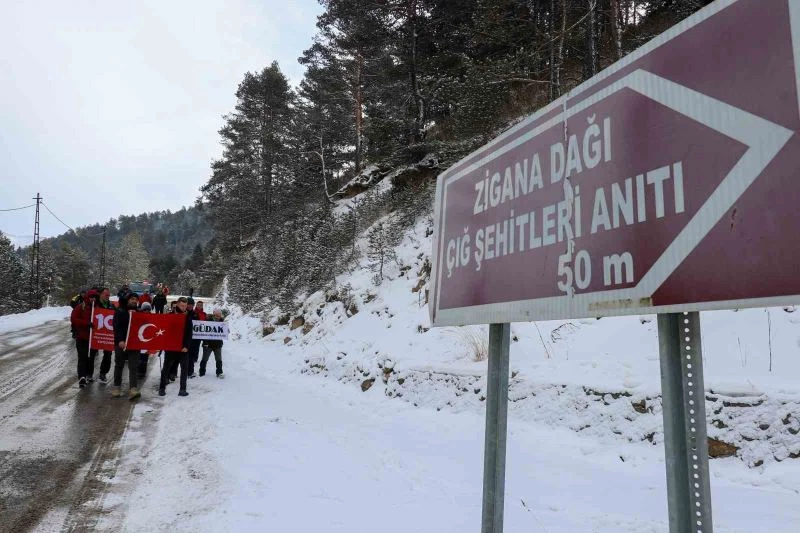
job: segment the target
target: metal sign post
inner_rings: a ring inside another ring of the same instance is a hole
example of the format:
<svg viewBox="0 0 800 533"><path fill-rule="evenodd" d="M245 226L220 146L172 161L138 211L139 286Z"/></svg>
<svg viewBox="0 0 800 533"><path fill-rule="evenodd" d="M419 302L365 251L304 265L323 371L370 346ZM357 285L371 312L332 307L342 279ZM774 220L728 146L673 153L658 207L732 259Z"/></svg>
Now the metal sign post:
<svg viewBox="0 0 800 533"><path fill-rule="evenodd" d="M709 533L713 532L706 426L705 399L699 313L695 312L658 314L665 451L670 533Z"/></svg>
<svg viewBox="0 0 800 533"><path fill-rule="evenodd" d="M482 520L482 533L503 533L506 444L507 436L507 417L509 368L510 323L502 324L491 324L489 328L489 349L488 360L485 439Z"/></svg>

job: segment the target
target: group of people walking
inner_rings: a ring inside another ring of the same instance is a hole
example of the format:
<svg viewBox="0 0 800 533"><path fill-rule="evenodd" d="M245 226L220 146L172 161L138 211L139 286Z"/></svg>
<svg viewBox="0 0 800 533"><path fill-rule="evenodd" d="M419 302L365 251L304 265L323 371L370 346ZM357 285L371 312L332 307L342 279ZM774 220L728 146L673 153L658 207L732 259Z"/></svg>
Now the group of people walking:
<svg viewBox="0 0 800 533"><path fill-rule="evenodd" d="M210 314L206 314L202 300L195 302L192 297L179 297L167 308L167 292L161 289L152 300L147 290L140 296L125 285L118 292L118 303L113 318L114 342L114 369L111 396L117 398L122 396L122 379L125 365L128 365L129 399L133 401L141 397L139 383L146 378L148 360L151 356L164 355L158 392L160 396L166 395L166 386L176 381L180 369L179 396L188 396L187 379L196 377L195 366L199 358L199 376L205 376L210 353L214 354L217 378L224 378L222 366L222 340L207 340L193 339L192 320L224 322L224 317L220 309L216 309ZM139 350L129 350L126 343L131 312L186 314L181 350L151 353ZM110 290L106 287L96 287L87 291L81 291L72 301L71 326L78 356L77 369L80 389L94 382L95 361L99 350L90 348L92 305L96 309L115 309L110 299ZM111 352L104 349L97 380L102 384L108 384L107 375L111 367Z"/></svg>

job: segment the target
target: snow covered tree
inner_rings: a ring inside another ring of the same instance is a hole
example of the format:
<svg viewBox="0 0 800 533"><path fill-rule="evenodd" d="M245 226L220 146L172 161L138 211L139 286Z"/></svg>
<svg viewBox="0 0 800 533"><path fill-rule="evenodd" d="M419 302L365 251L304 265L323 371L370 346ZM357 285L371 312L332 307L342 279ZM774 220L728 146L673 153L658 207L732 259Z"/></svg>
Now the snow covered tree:
<svg viewBox="0 0 800 533"><path fill-rule="evenodd" d="M370 262L370 268L375 274L372 281L378 286L383 280L384 276L384 269L390 260L397 261L397 257L395 249L399 243L402 235L390 220L378 222L369 232L367 236L367 257Z"/></svg>
<svg viewBox="0 0 800 533"><path fill-rule="evenodd" d="M40 251L41 290L43 295L49 296L51 304L58 305L66 305L69 301L79 290L87 288L98 281L94 276L93 270L88 258L88 254L83 250L74 248L65 242L61 244L60 248L56 249L49 242L41 246Z"/></svg>
<svg viewBox="0 0 800 533"><path fill-rule="evenodd" d="M189 294L199 290L200 284L198 277L194 272L188 269L185 269L179 274L172 290L174 294L189 295Z"/></svg>
<svg viewBox="0 0 800 533"><path fill-rule="evenodd" d="M270 66L257 73L246 73L236 92L237 102L234 112L225 117L226 123L220 131L223 148L222 158L212 163L212 177L201 189L207 210L214 224L219 242L224 251L240 250L255 239L262 230L271 226L279 218L285 198L283 188L293 179L297 156L296 151L291 149L294 128L292 107L295 97L287 79L274 61Z"/></svg>
<svg viewBox="0 0 800 533"><path fill-rule="evenodd" d="M24 266L15 253L14 248L10 241L4 234L0 233L0 281L0 315L20 312L27 308L25 296L27 285Z"/></svg>
<svg viewBox="0 0 800 533"><path fill-rule="evenodd" d="M131 282L144 280L150 278L150 257L138 233L130 233L124 237L118 246L114 247L108 257L107 278L112 288Z"/></svg>

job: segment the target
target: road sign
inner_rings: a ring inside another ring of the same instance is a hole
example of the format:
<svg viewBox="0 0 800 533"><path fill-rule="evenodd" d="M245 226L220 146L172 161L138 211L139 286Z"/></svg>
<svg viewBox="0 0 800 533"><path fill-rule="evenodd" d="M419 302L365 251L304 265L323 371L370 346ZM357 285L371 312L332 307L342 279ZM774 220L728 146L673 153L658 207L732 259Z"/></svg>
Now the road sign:
<svg viewBox="0 0 800 533"><path fill-rule="evenodd" d="M800 0L761 0L721 0L702 10L522 122L442 173L437 183L431 316L434 326L648 313L659 313L787 304L800 301L800 244L797 237L800 221L800 116L798 85L800 38Z"/></svg>

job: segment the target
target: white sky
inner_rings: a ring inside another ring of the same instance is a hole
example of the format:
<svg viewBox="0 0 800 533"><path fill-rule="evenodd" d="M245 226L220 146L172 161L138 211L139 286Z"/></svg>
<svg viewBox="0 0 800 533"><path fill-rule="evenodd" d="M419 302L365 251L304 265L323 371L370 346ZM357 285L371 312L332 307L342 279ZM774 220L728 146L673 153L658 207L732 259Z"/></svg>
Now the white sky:
<svg viewBox="0 0 800 533"><path fill-rule="evenodd" d="M259 70L276 59L295 86L303 75L297 59L312 43L317 15L322 9L316 0L123 0L24 1L0 0L0 210L27 205L38 191L52 211L73 228L113 217L169 209L173 211L192 204L199 195L198 188L209 178L209 162L221 154L218 132L224 115L234 108L236 87L246 71ZM29 244L33 231L34 209L0 214L0 231L12 235L16 244ZM67 229L42 208L41 236L59 235Z"/></svg>

